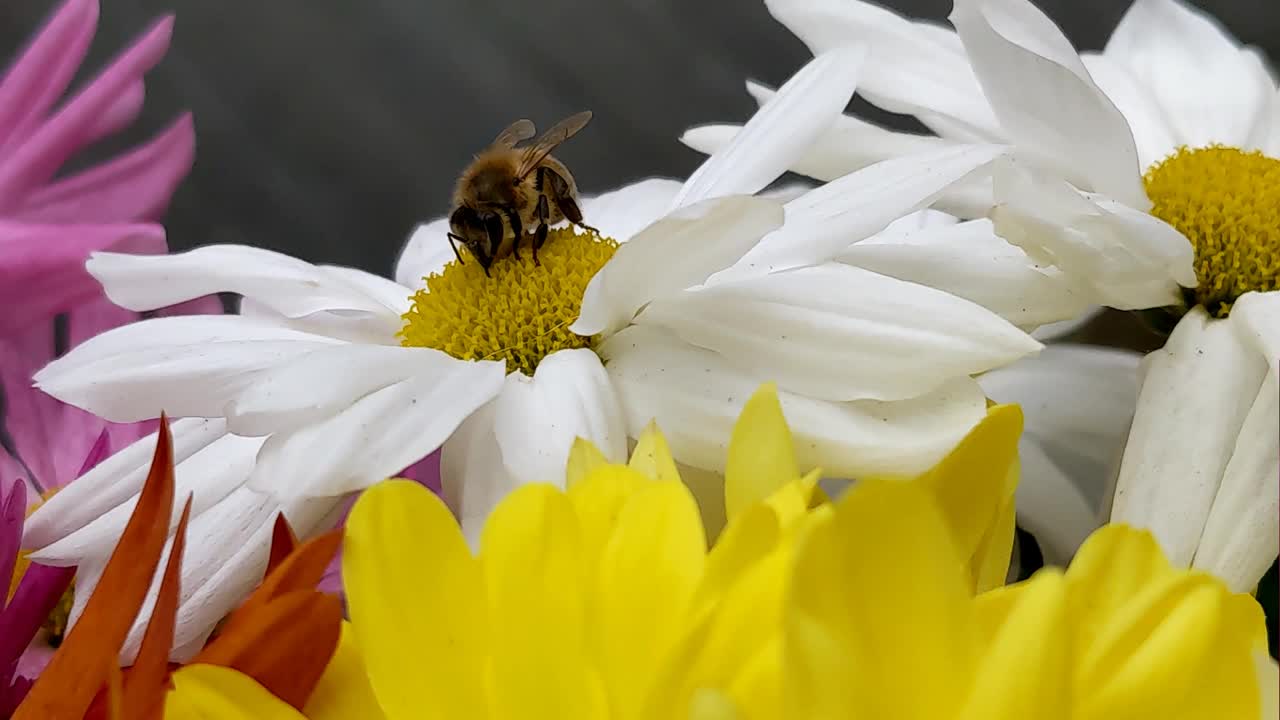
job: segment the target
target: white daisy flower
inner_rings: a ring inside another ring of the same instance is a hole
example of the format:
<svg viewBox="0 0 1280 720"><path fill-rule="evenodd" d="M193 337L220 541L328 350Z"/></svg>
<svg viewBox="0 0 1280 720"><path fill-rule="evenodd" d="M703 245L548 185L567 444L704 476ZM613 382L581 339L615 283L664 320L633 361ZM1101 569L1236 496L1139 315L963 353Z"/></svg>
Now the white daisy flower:
<svg viewBox="0 0 1280 720"><path fill-rule="evenodd" d="M985 396L973 376L1035 352L1041 345L993 312L945 292L833 262L770 274L745 272L723 282L708 283L769 237L798 224L810 245L869 236L926 205L956 179L985 171L1006 149L975 145L891 163L896 184L884 185L885 169L874 167L789 200L758 196L843 109L852 95L860 53L841 50L822 55L799 72L725 150L713 155L685 184L650 180L586 201L586 218L610 237L553 229L536 269L528 257L495 263L488 279L477 263L445 262L449 249L440 221L421 227L407 247L394 282L353 269L319 266L264 249L222 245L157 258L98 253L87 266L115 303L140 311L219 291L243 295L244 314L153 319L87 341L36 375L39 386L55 397L113 420L142 420L166 411L174 418L177 494L195 493L190 533L197 538L184 560L176 655L194 648L257 578L265 563L272 516L281 510L303 534L326 526L344 498L441 448L445 496L473 538L496 500L522 482L559 480L573 439L587 437L614 462L627 458L627 442L656 419L677 459L694 468L719 473L734 420L758 383L775 380L802 462L840 476L918 473L944 455L985 414ZM80 587L91 586L140 491L150 439L113 457L48 501L27 523L25 541L43 563L81 563ZM779 126L798 129L788 141L759 143Z"/></svg>
<svg viewBox="0 0 1280 720"><path fill-rule="evenodd" d="M1280 349L1280 108L1276 77L1258 50L1242 46L1211 17L1176 0L1136 0L1101 53L1077 53L1053 23L1026 0L957 0L951 18L957 32L904 18L859 0L770 0L770 10L817 53L853 43L871 44L858 91L881 108L916 115L938 138L893 134L882 152L978 141L1007 142L1015 147L1014 162L994 171L992 184L971 183L942 201L971 214L990 214L996 231L1095 303L1135 311L1175 327L1165 347L1145 358L1136 410L1116 482L1110 519L1152 528L1173 561L1215 572L1237 590L1251 589L1280 551L1280 434L1275 365ZM844 172L875 158L837 151L842 139L829 135L807 151L805 158L842 158ZM866 134L886 132L854 120Z"/></svg>

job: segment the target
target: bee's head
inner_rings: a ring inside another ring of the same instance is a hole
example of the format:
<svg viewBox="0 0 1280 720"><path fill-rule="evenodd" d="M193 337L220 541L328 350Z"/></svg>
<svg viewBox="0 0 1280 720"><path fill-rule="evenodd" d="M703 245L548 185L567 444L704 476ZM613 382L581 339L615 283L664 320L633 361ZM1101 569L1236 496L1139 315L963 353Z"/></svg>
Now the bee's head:
<svg viewBox="0 0 1280 720"><path fill-rule="evenodd" d="M460 205L450 217L449 222L452 233L459 237L470 252L486 270L490 266L493 256L503 239L504 229L501 216L497 213L478 209L465 205Z"/></svg>

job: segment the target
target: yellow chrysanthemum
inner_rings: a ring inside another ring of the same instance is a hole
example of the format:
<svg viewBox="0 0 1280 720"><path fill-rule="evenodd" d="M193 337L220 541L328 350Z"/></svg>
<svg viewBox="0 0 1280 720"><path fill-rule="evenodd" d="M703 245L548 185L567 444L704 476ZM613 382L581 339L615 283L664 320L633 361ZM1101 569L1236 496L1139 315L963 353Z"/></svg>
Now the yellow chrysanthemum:
<svg viewBox="0 0 1280 720"><path fill-rule="evenodd" d="M1053 720L1172 718L1225 720L1264 717L1261 690L1276 685L1274 662L1262 662L1268 684L1259 686L1257 658L1265 657L1263 615L1250 596L1230 594L1222 583L1202 573L1172 569L1148 532L1110 525L1093 534L1068 571L1044 570L1025 583L970 597L964 565L935 500L913 484L873 482L854 489L826 516L816 520L800 544L785 613L785 713L773 717L1016 720L1032 717Z"/></svg>
<svg viewBox="0 0 1280 720"><path fill-rule="evenodd" d="M798 473L791 437L773 388L767 385L748 402L730 440L724 500L729 522L709 551L696 501L682 482L662 434L652 425L641 437L627 466L611 465L587 442L576 443L566 469L566 491L547 485L526 485L508 495L489 517L474 556L444 504L418 484L390 480L362 495L348 520L343 567L352 624L351 641L361 651L371 693L366 708L345 710L363 717L669 718L749 706L764 717L783 711L784 605L796 543L811 523L832 513L816 488L819 472ZM917 481L898 481L949 507L944 532L960 556L979 559L977 567L1008 566L1008 546L991 527L1004 505L1022 419L1016 408L997 408L940 467ZM309 717L338 717L331 707L313 698ZM991 478L970 477L966 492L958 490L959 473L976 471ZM962 591L968 597L979 573L969 571ZM320 686L353 674L346 665ZM988 560L996 547L1003 547L1003 561Z"/></svg>

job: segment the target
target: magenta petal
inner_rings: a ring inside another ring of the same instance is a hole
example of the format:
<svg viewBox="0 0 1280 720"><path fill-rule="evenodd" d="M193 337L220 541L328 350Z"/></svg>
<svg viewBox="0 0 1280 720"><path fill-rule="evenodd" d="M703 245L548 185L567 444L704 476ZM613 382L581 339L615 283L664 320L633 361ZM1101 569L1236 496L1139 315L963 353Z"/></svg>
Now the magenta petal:
<svg viewBox="0 0 1280 720"><path fill-rule="evenodd" d="M184 114L168 128L145 144L111 161L33 191L15 215L22 219L35 222L116 222L157 219L163 214L173 193L191 168L194 159L195 135L190 114Z"/></svg>
<svg viewBox="0 0 1280 720"><path fill-rule="evenodd" d="M45 117L51 107L64 93L85 55L96 29L99 8L96 0L67 0L52 16L26 49L11 66L0 86L0 158L5 147L14 147L27 138Z"/></svg>
<svg viewBox="0 0 1280 720"><path fill-rule="evenodd" d="M14 673L17 678L35 679L41 674L52 659L57 649L50 646L48 638L42 633L38 632L36 637L22 653L17 662Z"/></svg>
<svg viewBox="0 0 1280 720"><path fill-rule="evenodd" d="M404 470L396 476L413 480L425 486L434 493L438 495L442 492L442 487L440 471L440 461L441 451L437 450Z"/></svg>
<svg viewBox="0 0 1280 720"><path fill-rule="evenodd" d="M4 268L5 280L0 286L0 305L5 311L0 314L0 337L6 336L29 324L70 309L79 303L101 295L100 284L84 269L84 261L91 252L104 249L142 253L160 253L166 250L163 228L152 224L85 225L41 225L0 221L0 268Z"/></svg>
<svg viewBox="0 0 1280 720"><path fill-rule="evenodd" d="M86 143L91 143L120 131L129 126L140 114L147 94L143 80L137 80L122 92L115 100L112 105L89 129Z"/></svg>
<svg viewBox="0 0 1280 720"><path fill-rule="evenodd" d="M94 128L122 94L146 72L155 66L163 57L168 48L173 26L173 17L165 17L107 68L102 74L45 122L0 164L0 198L20 199L27 192L48 181L66 160L92 138ZM10 209L16 205L6 204L0 210Z"/></svg>
<svg viewBox="0 0 1280 720"><path fill-rule="evenodd" d="M75 573L75 567L52 567L32 562L23 576L10 604L0 615L0 678L11 677L20 657L35 637L41 626L69 586Z"/></svg>
<svg viewBox="0 0 1280 720"><path fill-rule="evenodd" d="M0 609L4 609L9 587L12 582L12 577L21 540L23 524L26 512L26 484L22 482L4 481L0 483L0 580L3 584L0 588ZM5 495L3 486L6 482L10 485Z"/></svg>

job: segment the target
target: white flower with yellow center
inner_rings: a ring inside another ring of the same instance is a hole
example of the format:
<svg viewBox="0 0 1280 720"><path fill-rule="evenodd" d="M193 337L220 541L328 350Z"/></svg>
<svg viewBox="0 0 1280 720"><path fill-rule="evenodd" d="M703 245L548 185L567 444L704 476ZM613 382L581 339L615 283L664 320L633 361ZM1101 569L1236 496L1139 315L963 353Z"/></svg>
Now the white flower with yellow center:
<svg viewBox="0 0 1280 720"><path fill-rule="evenodd" d="M38 386L60 399L113 420L182 417L173 427L178 495L194 494L190 549L184 560L176 655L196 645L258 578L266 560L273 515L282 510L302 534L329 524L344 498L442 448L442 477L446 498L473 539L495 502L520 483L561 480L572 441L584 436L616 463L650 420L660 422L675 457L687 466L719 474L734 420L761 381L776 381L801 462L841 476L918 474L941 458L986 414L986 399L973 376L1038 351L1040 344L993 312L936 289L833 263L709 283L771 234L795 223L817 236L866 237L924 206L956 180L986 171L1006 149L980 145L900 160L782 202L754 194L777 178L798 152L834 121L853 93L860 52L838 51L817 58L797 74L744 130L743 140L714 155L682 186L652 180L585 202L586 219L610 236L554 229L534 266L527 253L495 262L488 278L476 262L437 264L448 243L428 225L410 245L394 282L351 269L315 265L270 251L242 246L212 246L162 258L98 254L87 265L114 302L139 311L221 291L244 296L243 315L153 319L87 341L37 375ZM141 489L148 440L105 462L49 501L28 521L24 544L37 547L33 560L81 564L80 587L91 588ZM797 130L786 140L758 146L778 126Z"/></svg>
<svg viewBox="0 0 1280 720"><path fill-rule="evenodd" d="M1210 17L1175 0L1136 0L1101 53L1078 54L1053 23L1026 0L956 0L951 17L956 33L926 22L913 22L859 0L769 0L770 10L817 53L856 42L872 45L858 91L885 109L913 114L941 137L892 134L848 117L841 121L867 137L889 138L873 148L887 154L977 141L1006 142L1014 147L1014 160L993 173L993 183L971 182L942 199L942 205L963 213L990 214L995 230L1094 304L1147 312L1147 318L1174 328L1166 345L1143 362L1136 412L1119 469L1110 519L1152 528L1172 561L1216 572L1235 590L1251 589L1280 550L1280 436L1276 363L1280 355L1280 124L1280 98L1275 77L1258 51L1241 46ZM876 156L851 152L848 138L829 134L806 151L805 159L839 158L821 171L845 173ZM1065 399L1058 415L1124 415L1124 408L1099 410ZM1035 372L1060 384L1098 370L1061 364L1053 373ZM997 284L1006 270L992 262L989 277ZM1026 288L1008 283L1004 293L1015 298ZM708 147L733 135L722 128ZM1128 363L1118 362L1115 371L1129 374Z"/></svg>

